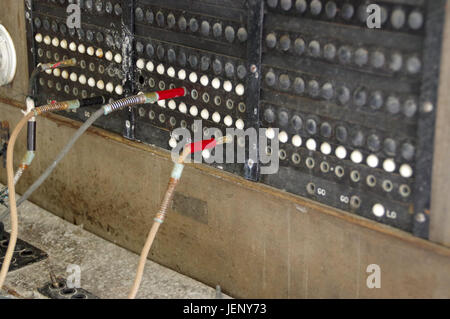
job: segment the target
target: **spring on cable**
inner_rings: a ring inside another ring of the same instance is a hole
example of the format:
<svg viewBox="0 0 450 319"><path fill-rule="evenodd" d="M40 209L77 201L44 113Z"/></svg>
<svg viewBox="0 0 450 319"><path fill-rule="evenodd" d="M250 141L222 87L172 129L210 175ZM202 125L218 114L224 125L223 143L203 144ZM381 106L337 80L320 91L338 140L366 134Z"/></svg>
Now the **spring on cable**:
<svg viewBox="0 0 450 319"><path fill-rule="evenodd" d="M111 111L112 112L123 109L123 108L134 105L138 104L142 104L145 103L146 99L144 95L137 95L133 96L127 97L117 101L115 101L111 103L107 106Z"/></svg>
<svg viewBox="0 0 450 319"><path fill-rule="evenodd" d="M53 111L59 110L63 110L67 108L69 104L65 103L54 103L56 104L51 104L43 106L36 108L36 111L40 114Z"/></svg>
<svg viewBox="0 0 450 319"><path fill-rule="evenodd" d="M166 217L167 211L170 205L171 204L175 189L179 181L175 179L171 179L169 183L168 188L161 204L160 210L159 210L157 215L157 219L164 221L165 217Z"/></svg>

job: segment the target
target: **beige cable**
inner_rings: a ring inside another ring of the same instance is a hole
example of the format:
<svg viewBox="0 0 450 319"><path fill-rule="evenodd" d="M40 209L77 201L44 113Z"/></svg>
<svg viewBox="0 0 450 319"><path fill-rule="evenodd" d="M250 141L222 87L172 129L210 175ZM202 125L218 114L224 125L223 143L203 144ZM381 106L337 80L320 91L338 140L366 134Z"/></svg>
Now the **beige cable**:
<svg viewBox="0 0 450 319"><path fill-rule="evenodd" d="M18 234L18 218L14 179L13 156L15 143L19 134L27 122L32 118L46 112L65 110L72 108L77 108L81 106L77 99L72 101L60 102L35 108L34 112L30 112L21 119L11 135L7 151L7 169L8 187L10 206L11 232L8 246L0 272L0 289L2 288L6 278L14 252ZM126 106L130 106L134 104L141 104L169 98L181 96L186 94L186 90L183 88L169 90L156 92L135 96L125 98L106 105L102 109L107 115ZM149 246L146 253L146 257L160 225L153 227L146 244ZM167 206L162 205L160 213L167 210L168 203L171 201L171 197L167 199ZM137 286L136 293L140 283L139 279ZM184 92L181 95L180 91ZM173 190L176 189L174 185Z"/></svg>
<svg viewBox="0 0 450 319"><path fill-rule="evenodd" d="M159 210L156 216L155 220L149 233L144 246L141 252L140 259L138 265L137 271L133 285L128 295L128 299L135 299L141 283L144 271L146 260L147 262L148 255L159 228L161 224L164 220L166 214L173 197L175 189L179 181L180 180L171 177L164 197ZM188 156L192 153L191 147L185 147L182 153L178 159L177 164L183 164ZM226 143L230 143L233 139L229 136L218 138L215 145L218 145Z"/></svg>
<svg viewBox="0 0 450 319"><path fill-rule="evenodd" d="M164 218L170 205L171 201L173 197L176 186L179 180L171 178L166 192L160 208L157 214L157 218L155 220L149 233L144 246L141 252L140 258L134 282L127 299L134 299L136 296L140 286L142 279L146 262L148 257L149 252L152 246L154 240L161 224L161 222Z"/></svg>
<svg viewBox="0 0 450 319"><path fill-rule="evenodd" d="M39 115L45 112L68 109L69 105L63 102L64 103L58 103L37 108L35 112L31 112L24 116L18 123L10 137L7 152L7 161L6 165L10 208L11 232L8 247L3 262L0 273L0 289L2 289L4 283L7 275L14 252L18 234L18 219L15 190L14 179L13 157L14 153L14 147L19 134L24 127L31 118L37 115Z"/></svg>
<svg viewBox="0 0 450 319"><path fill-rule="evenodd" d="M141 283L144 271L146 261L147 261L148 254L152 246L154 240L161 224L157 222L154 222L146 240L146 242L142 250L134 282L127 299L135 299Z"/></svg>
<svg viewBox="0 0 450 319"><path fill-rule="evenodd" d="M7 155L7 164L6 162L10 207L11 232L8 246L3 262L0 274L0 289L2 288L6 278L10 265L13 256L18 235L18 220L16 202L16 198L14 180L13 158L14 146L18 136L21 131L25 125L35 114L32 112L22 118L14 130L11 136L8 144Z"/></svg>

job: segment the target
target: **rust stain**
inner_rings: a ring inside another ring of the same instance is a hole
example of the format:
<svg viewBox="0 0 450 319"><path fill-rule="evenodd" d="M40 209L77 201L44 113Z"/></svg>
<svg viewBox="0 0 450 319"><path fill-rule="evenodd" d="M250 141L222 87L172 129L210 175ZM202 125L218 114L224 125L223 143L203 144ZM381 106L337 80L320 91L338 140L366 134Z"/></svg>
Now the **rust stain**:
<svg viewBox="0 0 450 319"><path fill-rule="evenodd" d="M3 290L5 290L7 294L8 294L17 298L22 299L30 299L32 298L27 298L19 294L18 292L11 288L5 285L3 286Z"/></svg>

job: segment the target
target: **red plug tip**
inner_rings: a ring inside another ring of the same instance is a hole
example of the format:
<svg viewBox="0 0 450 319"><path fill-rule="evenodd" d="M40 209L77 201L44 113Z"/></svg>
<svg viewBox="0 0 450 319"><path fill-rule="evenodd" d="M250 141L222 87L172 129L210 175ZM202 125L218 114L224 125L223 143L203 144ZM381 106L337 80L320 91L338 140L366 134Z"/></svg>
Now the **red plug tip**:
<svg viewBox="0 0 450 319"><path fill-rule="evenodd" d="M55 64L50 68L53 69L58 68L60 65L61 67L61 64L63 63L59 62Z"/></svg>
<svg viewBox="0 0 450 319"><path fill-rule="evenodd" d="M217 143L215 139L213 137L212 139L195 142L187 145L188 148L189 146L190 152L190 153L194 153L202 151L206 149L211 149L215 147Z"/></svg>
<svg viewBox="0 0 450 319"><path fill-rule="evenodd" d="M175 89L160 91L157 92L158 96L158 100L163 100L175 98L185 96L186 94L186 89L184 88L175 88Z"/></svg>

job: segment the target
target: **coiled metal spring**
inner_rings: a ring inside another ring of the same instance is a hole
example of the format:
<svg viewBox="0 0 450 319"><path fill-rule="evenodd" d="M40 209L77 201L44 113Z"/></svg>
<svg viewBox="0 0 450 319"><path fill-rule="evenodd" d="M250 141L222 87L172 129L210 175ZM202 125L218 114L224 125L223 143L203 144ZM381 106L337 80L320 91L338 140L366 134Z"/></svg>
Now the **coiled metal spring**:
<svg viewBox="0 0 450 319"><path fill-rule="evenodd" d="M172 199L173 198L175 189L179 181L179 180L172 178L171 178L166 192L160 207L160 209L156 215L155 221L157 219L160 223L164 222L168 209L170 206Z"/></svg>
<svg viewBox="0 0 450 319"><path fill-rule="evenodd" d="M59 102L61 103L50 104L39 107L35 109L35 113L36 111L37 115L40 115L47 112L57 111L62 110L66 110L69 106L69 104L65 102Z"/></svg>
<svg viewBox="0 0 450 319"><path fill-rule="evenodd" d="M105 114L105 115L123 109L123 108L139 104L141 104L145 103L146 99L145 95L141 94L142 95L137 95L124 98L120 100L115 101L104 106Z"/></svg>

